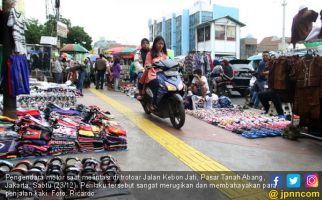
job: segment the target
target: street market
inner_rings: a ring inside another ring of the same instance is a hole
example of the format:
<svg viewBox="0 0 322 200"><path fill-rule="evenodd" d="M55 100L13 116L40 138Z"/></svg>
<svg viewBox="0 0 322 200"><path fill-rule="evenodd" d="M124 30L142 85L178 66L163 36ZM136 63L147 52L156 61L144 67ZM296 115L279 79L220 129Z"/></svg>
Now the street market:
<svg viewBox="0 0 322 200"><path fill-rule="evenodd" d="M148 25L138 16L136 23L145 25L146 33L122 28L117 32L118 36L112 36L113 26L105 30L100 21L91 20L91 26L75 23L69 2L62 0L45 0L41 9L46 12L46 21L35 19L36 13L28 14L37 3L30 0L0 0L0 61L1 65L0 90L0 199L189 199L277 199L298 198L321 199L322 187L318 180L322 177L322 11L314 2L303 6L302 2L281 0L283 11L283 22L282 37L264 37L260 43L252 36L242 37L241 32L253 23L242 14L250 11L240 4L229 4L191 0L192 6L187 2L178 4L179 13L170 9L171 15L160 18L161 10L150 16ZM100 38L91 31L93 27L109 38ZM123 8L131 7L132 2L127 1ZM132 42L131 38L136 32L140 35ZM125 15L126 20L118 19L120 23L130 23ZM76 7L82 8L83 2L77 1ZM120 3L115 1L109 10ZM285 16L285 9L291 12ZM103 1L94 0L105 5Z"/></svg>

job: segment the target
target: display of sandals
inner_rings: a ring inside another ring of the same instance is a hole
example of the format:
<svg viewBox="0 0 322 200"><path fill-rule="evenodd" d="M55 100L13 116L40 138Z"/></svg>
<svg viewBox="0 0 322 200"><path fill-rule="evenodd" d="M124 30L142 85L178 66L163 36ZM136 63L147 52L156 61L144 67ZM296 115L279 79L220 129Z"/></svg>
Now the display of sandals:
<svg viewBox="0 0 322 200"><path fill-rule="evenodd" d="M209 109L191 110L187 110L186 113L216 126L223 128L227 130L241 135L242 136L250 139L268 137L281 136L283 129L287 127L290 123L290 121L276 117L261 115L254 112L247 112L238 107L233 108L221 108Z"/></svg>
<svg viewBox="0 0 322 200"><path fill-rule="evenodd" d="M54 157L49 160L47 159L39 159L33 162L33 163L27 160L23 160L15 164L5 160L0 160L0 199L30 199L34 200L45 197L47 199L62 199L95 198L95 196L104 197L124 195L131 194L128 190L121 190L110 192L106 192L106 189L115 188L116 186L112 187L112 185L117 185L121 183L120 177L121 171L120 167L116 159L107 155L99 158L85 158L81 160L76 157L69 157L65 159L58 157Z"/></svg>

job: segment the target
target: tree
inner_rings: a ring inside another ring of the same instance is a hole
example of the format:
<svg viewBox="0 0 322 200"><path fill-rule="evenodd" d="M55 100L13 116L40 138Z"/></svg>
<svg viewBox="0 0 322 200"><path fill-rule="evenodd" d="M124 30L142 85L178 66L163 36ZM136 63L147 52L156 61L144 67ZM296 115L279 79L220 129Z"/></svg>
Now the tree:
<svg viewBox="0 0 322 200"><path fill-rule="evenodd" d="M56 19L54 15L49 15L48 20L45 22L44 27L42 34L45 36L56 36ZM71 26L71 21L68 19L61 17L60 17L59 21L67 25L68 28L72 27Z"/></svg>
<svg viewBox="0 0 322 200"><path fill-rule="evenodd" d="M85 47L87 50L91 50L92 49L91 45L92 41L92 38L85 32L83 27L77 26L75 26L70 28L67 36L67 40L66 43L78 43Z"/></svg>
<svg viewBox="0 0 322 200"><path fill-rule="evenodd" d="M41 35L42 36L51 36L55 37L57 35L56 30L56 20L55 16L51 15L49 15L49 17L47 21L46 21L44 25L40 24L37 19L36 21L35 19L28 20L27 27L28 29L25 34L26 34L26 39L27 43L36 44L40 42ZM65 43L78 43L84 46L87 50L91 50L92 49L91 45L92 41L92 38L85 32L83 27L77 26L72 27L71 25L71 21L68 19L60 17L60 21L65 24L66 24L69 30L67 37L68 38L61 38L62 42Z"/></svg>
<svg viewBox="0 0 322 200"><path fill-rule="evenodd" d="M38 44L42 35L43 25L40 24L38 20L34 19L29 19L26 24L27 27L27 31L25 31L26 43L29 44Z"/></svg>

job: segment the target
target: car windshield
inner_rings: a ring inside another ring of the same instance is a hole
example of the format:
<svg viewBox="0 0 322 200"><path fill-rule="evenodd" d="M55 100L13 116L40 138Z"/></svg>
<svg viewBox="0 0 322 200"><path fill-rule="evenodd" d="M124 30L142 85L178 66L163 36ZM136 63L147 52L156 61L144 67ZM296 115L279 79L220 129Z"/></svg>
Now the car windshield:
<svg viewBox="0 0 322 200"><path fill-rule="evenodd" d="M252 71L254 71L253 67L249 64L232 64L232 68L235 70L236 69L248 69Z"/></svg>

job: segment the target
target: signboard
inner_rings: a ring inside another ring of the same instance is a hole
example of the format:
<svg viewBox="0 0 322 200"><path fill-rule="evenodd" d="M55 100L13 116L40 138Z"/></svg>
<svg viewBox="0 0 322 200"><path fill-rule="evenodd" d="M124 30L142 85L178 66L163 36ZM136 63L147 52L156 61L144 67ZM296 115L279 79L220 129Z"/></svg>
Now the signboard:
<svg viewBox="0 0 322 200"><path fill-rule="evenodd" d="M57 38L55 37L46 36L42 36L40 42L40 44L47 44L56 46L57 44Z"/></svg>
<svg viewBox="0 0 322 200"><path fill-rule="evenodd" d="M68 28L66 24L65 26L65 24L61 22L57 22L57 35L64 38L67 38Z"/></svg>

